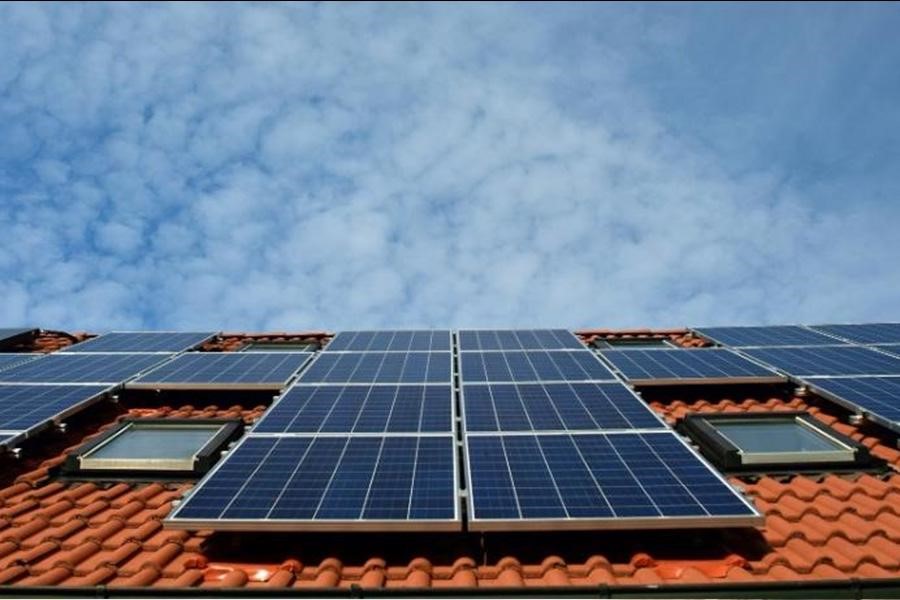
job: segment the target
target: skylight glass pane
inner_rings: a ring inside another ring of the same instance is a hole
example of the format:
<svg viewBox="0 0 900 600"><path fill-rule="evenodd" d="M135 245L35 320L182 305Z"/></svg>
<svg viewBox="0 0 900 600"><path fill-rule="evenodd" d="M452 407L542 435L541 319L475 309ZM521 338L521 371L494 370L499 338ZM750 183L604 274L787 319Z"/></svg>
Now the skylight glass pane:
<svg viewBox="0 0 900 600"><path fill-rule="evenodd" d="M181 428L159 426L161 427L132 427L99 448L89 453L86 457L92 459L190 459L220 430L220 426Z"/></svg>
<svg viewBox="0 0 900 600"><path fill-rule="evenodd" d="M813 431L792 419L776 421L770 420L721 422L714 422L714 427L734 444L746 453L826 452L847 450L844 446Z"/></svg>

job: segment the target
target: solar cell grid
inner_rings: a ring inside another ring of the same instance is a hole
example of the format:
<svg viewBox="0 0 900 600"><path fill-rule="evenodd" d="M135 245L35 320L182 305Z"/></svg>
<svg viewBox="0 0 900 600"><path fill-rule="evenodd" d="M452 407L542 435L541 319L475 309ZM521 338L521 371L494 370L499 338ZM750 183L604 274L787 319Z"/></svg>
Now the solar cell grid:
<svg viewBox="0 0 900 600"><path fill-rule="evenodd" d="M109 353L113 352L126 353L176 353L188 350L197 346L213 336L214 332L111 332L65 348L60 352L73 353Z"/></svg>
<svg viewBox="0 0 900 600"><path fill-rule="evenodd" d="M447 330L415 330L401 331L347 331L339 332L325 348L325 352L350 351L354 352L391 351L398 352L421 351L449 351L451 347L451 332Z"/></svg>
<svg viewBox="0 0 900 600"><path fill-rule="evenodd" d="M663 384L705 382L713 381L738 382L779 381L781 377L767 368L751 361L727 349L713 348L707 349L611 350L599 352L603 357L616 367L627 380L649 384Z"/></svg>
<svg viewBox="0 0 900 600"><path fill-rule="evenodd" d="M686 518L694 526L750 525L760 523L759 513L672 433L667 431L657 433L497 435L467 436L471 502L469 526L474 530L547 527L550 521L553 528L666 527Z"/></svg>
<svg viewBox="0 0 900 600"><path fill-rule="evenodd" d="M833 345L843 343L836 338L796 325L780 325L782 326L708 327L696 329L701 335L722 344L733 347L779 346Z"/></svg>
<svg viewBox="0 0 900 600"><path fill-rule="evenodd" d="M448 383L451 379L452 358L450 352L394 352L332 353L322 352L310 365L298 379L302 383L365 384Z"/></svg>
<svg viewBox="0 0 900 600"><path fill-rule="evenodd" d="M483 382L547 382L570 381L615 381L615 376L590 351L528 351L476 352L460 352L461 379L464 383Z"/></svg>
<svg viewBox="0 0 900 600"><path fill-rule="evenodd" d="M19 353L0 353L0 371L16 365L22 364L36 359L44 355L41 354Z"/></svg>
<svg viewBox="0 0 900 600"><path fill-rule="evenodd" d="M864 347L846 345L848 346L793 348L769 348L745 349L743 352L788 374L799 377L858 375L900 375L900 358Z"/></svg>
<svg viewBox="0 0 900 600"><path fill-rule="evenodd" d="M900 430L900 377L861 377L857 378L830 378L811 380L815 390L837 398L846 406L855 407L896 430Z"/></svg>
<svg viewBox="0 0 900 600"><path fill-rule="evenodd" d="M462 400L467 432L560 431L627 429L666 429L666 427L645 404L626 387L619 383L551 383L545 384L471 384L463 386Z"/></svg>
<svg viewBox="0 0 900 600"><path fill-rule="evenodd" d="M429 529L460 529L457 506L453 439L450 435L427 437L398 436L288 437L251 436L244 439L224 462L202 481L167 521L170 525L188 525L212 521L221 529L342 529L349 523L360 529L400 529L428 525Z"/></svg>
<svg viewBox="0 0 900 600"><path fill-rule="evenodd" d="M208 353L198 352L179 355L172 360L158 367L129 384L129 387L169 388L214 389L218 388L241 389L281 389L288 381L311 357L312 353Z"/></svg>
<svg viewBox="0 0 900 600"><path fill-rule="evenodd" d="M152 354L56 354L47 355L39 359L5 369L0 372L0 382L9 383L98 383L113 385L120 383L168 359L170 355Z"/></svg>
<svg viewBox="0 0 900 600"><path fill-rule="evenodd" d="M525 330L459 330L458 335L459 350L466 351L521 350L548 350L585 349L584 345L569 331L562 329L527 329Z"/></svg>
<svg viewBox="0 0 900 600"><path fill-rule="evenodd" d="M900 323L871 323L869 324L850 324L822 325L810 326L814 330L843 338L855 343L864 344L877 344L900 343Z"/></svg>
<svg viewBox="0 0 900 600"><path fill-rule="evenodd" d="M0 385L0 430L13 430L25 432L44 424L94 399L107 390L108 386L20 385Z"/></svg>
<svg viewBox="0 0 900 600"><path fill-rule="evenodd" d="M452 389L449 385L361 386L329 386L296 386L285 393L253 428L253 433L417 433L452 432Z"/></svg>

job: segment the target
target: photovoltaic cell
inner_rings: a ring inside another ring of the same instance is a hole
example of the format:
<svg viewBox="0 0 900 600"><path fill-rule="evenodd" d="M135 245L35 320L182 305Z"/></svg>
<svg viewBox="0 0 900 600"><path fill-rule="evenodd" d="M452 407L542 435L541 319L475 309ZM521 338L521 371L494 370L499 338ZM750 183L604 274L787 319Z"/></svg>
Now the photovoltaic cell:
<svg viewBox="0 0 900 600"><path fill-rule="evenodd" d="M344 331L338 333L325 349L326 352L344 351L365 352L378 351L451 351L451 332L447 330L426 330L404 331Z"/></svg>
<svg viewBox="0 0 900 600"><path fill-rule="evenodd" d="M27 385L0 385L0 430L25 432L42 425L92 400L107 390L108 386Z"/></svg>
<svg viewBox="0 0 900 600"><path fill-rule="evenodd" d="M776 346L800 346L833 345L841 343L840 340L811 330L805 327L793 325L781 325L783 326L711 327L700 328L695 330L703 336L721 344L733 347Z"/></svg>
<svg viewBox="0 0 900 600"><path fill-rule="evenodd" d="M22 364L36 359L43 356L42 354L30 353L0 353L0 371L16 365Z"/></svg>
<svg viewBox="0 0 900 600"><path fill-rule="evenodd" d="M129 387L160 388L180 388L203 389L216 388L245 389L250 388L279 389L285 386L290 379L312 355L311 353L260 353L230 352L220 353L199 352L183 354L145 374L130 384Z"/></svg>
<svg viewBox="0 0 900 600"><path fill-rule="evenodd" d="M779 380L780 376L768 369L744 358L727 349L717 348L704 349L616 350L600 351L601 355L618 369L628 381L647 383L689 383L715 381L746 382Z"/></svg>
<svg viewBox="0 0 900 600"><path fill-rule="evenodd" d="M450 352L376 352L354 353L334 353L322 352L298 379L302 383L333 383L338 384L359 383L363 384L382 383L388 384L403 383L446 383L451 381L452 358Z"/></svg>
<svg viewBox="0 0 900 600"><path fill-rule="evenodd" d="M665 424L627 387L617 382L605 383L476 384L464 385L462 393L466 428L467 432L561 431L628 429L666 429Z"/></svg>
<svg viewBox="0 0 900 600"><path fill-rule="evenodd" d="M823 391L827 394L842 400L841 404L857 407L861 412L866 413L889 423L895 430L900 428L900 377L861 377L852 378L818 379L811 381L816 391Z"/></svg>
<svg viewBox="0 0 900 600"><path fill-rule="evenodd" d="M346 529L348 523L361 530L420 528L426 523L430 529L460 529L456 492L453 436L294 436L280 437L252 436L245 438L226 460L205 478L167 520L168 525L192 527L209 522L218 529L324 529Z"/></svg>
<svg viewBox="0 0 900 600"><path fill-rule="evenodd" d="M459 350L464 351L523 350L547 350L584 349L585 347L573 333L563 329L532 329L530 330L459 330L458 335Z"/></svg>
<svg viewBox="0 0 900 600"><path fill-rule="evenodd" d="M155 352L160 353L176 353L188 350L195 347L213 336L215 332L111 332L83 342L65 348L60 352L73 353L95 352L102 353L112 352L127 353Z"/></svg>
<svg viewBox="0 0 900 600"><path fill-rule="evenodd" d="M461 377L464 383L483 382L525 382L590 381L615 380L615 376L590 351L515 351L493 352L460 352Z"/></svg>
<svg viewBox="0 0 900 600"><path fill-rule="evenodd" d="M845 346L805 348L763 348L742 350L747 354L786 373L797 377L871 375L900 375L900 358L863 347Z"/></svg>
<svg viewBox="0 0 900 600"><path fill-rule="evenodd" d="M859 344L877 344L900 343L900 323L874 323L870 324L822 325L812 326L812 329L843 338Z"/></svg>
<svg viewBox="0 0 900 600"><path fill-rule="evenodd" d="M116 385L168 359L170 355L152 354L56 354L47 355L39 359L5 369L0 372L0 382L9 383L92 383Z"/></svg>
<svg viewBox="0 0 900 600"><path fill-rule="evenodd" d="M672 433L667 431L656 433L499 435L467 435L470 490L470 529L477 530L541 527L573 528L673 527L688 521L692 526L757 525L761 519L759 513Z"/></svg>
<svg viewBox="0 0 900 600"><path fill-rule="evenodd" d="M413 385L341 386L328 385L324 386L296 386L285 393L253 428L253 433L406 433L453 432L452 415L453 391L449 385Z"/></svg>

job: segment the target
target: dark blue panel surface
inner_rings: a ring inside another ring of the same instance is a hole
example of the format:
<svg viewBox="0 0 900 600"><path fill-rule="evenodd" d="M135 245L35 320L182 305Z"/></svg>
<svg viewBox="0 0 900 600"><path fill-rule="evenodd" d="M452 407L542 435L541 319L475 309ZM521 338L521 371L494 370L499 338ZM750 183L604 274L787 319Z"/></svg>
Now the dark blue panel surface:
<svg viewBox="0 0 900 600"><path fill-rule="evenodd" d="M614 375L590 351L511 351L507 352L460 352L461 377L464 383L483 382L508 382L569 381L615 380Z"/></svg>
<svg viewBox="0 0 900 600"><path fill-rule="evenodd" d="M866 324L826 325L812 326L812 329L843 338L855 343L866 344L877 344L900 343L900 323L872 323Z"/></svg>
<svg viewBox="0 0 900 600"><path fill-rule="evenodd" d="M595 520L633 518L652 520L689 517L701 520L727 517L755 519L759 514L683 444L673 432L621 434L467 436L471 489L472 522L504 520Z"/></svg>
<svg viewBox="0 0 900 600"><path fill-rule="evenodd" d="M816 387L842 399L846 402L856 406L863 412L871 414L900 425L900 377L863 377L859 378L817 379L812 382Z"/></svg>
<svg viewBox="0 0 900 600"><path fill-rule="evenodd" d="M191 349L213 336L214 332L111 332L86 341L75 344L61 351L70 353L93 352L117 352L132 353L147 352L176 353Z"/></svg>
<svg viewBox="0 0 900 600"><path fill-rule="evenodd" d="M97 383L118 384L168 359L171 355L155 354L57 354L45 355L38 360L32 361L0 371L0 382L19 383Z"/></svg>
<svg viewBox="0 0 900 600"><path fill-rule="evenodd" d="M841 341L829 336L811 330L805 327L793 325L784 325L780 326L710 327L695 329L702 335L719 343L733 347L741 347L764 346L770 347L779 346L796 346L833 345L841 343Z"/></svg>
<svg viewBox="0 0 900 600"><path fill-rule="evenodd" d="M323 386L295 386L283 395L254 427L254 433L405 433L452 432L452 388L448 385L415 385L339 386L327 385Z"/></svg>
<svg viewBox="0 0 900 600"><path fill-rule="evenodd" d="M299 380L304 383L334 383L338 384L355 383L449 383L451 379L451 354L447 352L376 352L354 353L334 353L322 352L301 376Z"/></svg>
<svg viewBox="0 0 900 600"><path fill-rule="evenodd" d="M28 362L44 356L43 354L19 353L0 353L0 371L10 367Z"/></svg>
<svg viewBox="0 0 900 600"><path fill-rule="evenodd" d="M649 407L625 386L617 382L604 383L490 384L468 384L463 387L463 403L467 431L497 431L584 430L666 428Z"/></svg>
<svg viewBox="0 0 900 600"><path fill-rule="evenodd" d="M530 330L460 330L457 335L460 351L525 350L585 349L585 346L570 332L563 329L534 329Z"/></svg>
<svg viewBox="0 0 900 600"><path fill-rule="evenodd" d="M706 349L621 350L606 350L599 353L610 362L630 381L650 381L659 380L666 381L716 379L752 379L756 378L769 379L777 378L777 374L764 367L736 354L729 349L712 348Z"/></svg>
<svg viewBox="0 0 900 600"><path fill-rule="evenodd" d="M275 523L282 522L353 521L412 522L424 520L456 520L456 484L454 478L454 446L452 436L426 437L397 436L389 437L350 436L322 437L274 437L250 436L228 455L217 469L201 483L171 517L175 520L251 520Z"/></svg>
<svg viewBox="0 0 900 600"><path fill-rule="evenodd" d="M26 385L0 385L0 430L19 431L26 431L46 423L57 416L97 397L108 388L104 386Z"/></svg>
<svg viewBox="0 0 900 600"><path fill-rule="evenodd" d="M31 332L35 331L35 328L23 328L0 328L0 341L2 341L22 335Z"/></svg>
<svg viewBox="0 0 900 600"><path fill-rule="evenodd" d="M900 357L895 356L858 346L838 346L832 347L798 348L770 348L748 349L743 352L761 361L794 376L884 375L900 375Z"/></svg>
<svg viewBox="0 0 900 600"><path fill-rule="evenodd" d="M137 379L134 383L144 384L270 384L280 388L293 376L312 355L311 353L264 353L260 352L248 353L244 352L212 353L199 352L181 355Z"/></svg>
<svg viewBox="0 0 900 600"><path fill-rule="evenodd" d="M329 352L342 351L368 352L375 351L449 351L451 347L451 332L447 330L424 330L406 331L343 331L338 333L324 350Z"/></svg>

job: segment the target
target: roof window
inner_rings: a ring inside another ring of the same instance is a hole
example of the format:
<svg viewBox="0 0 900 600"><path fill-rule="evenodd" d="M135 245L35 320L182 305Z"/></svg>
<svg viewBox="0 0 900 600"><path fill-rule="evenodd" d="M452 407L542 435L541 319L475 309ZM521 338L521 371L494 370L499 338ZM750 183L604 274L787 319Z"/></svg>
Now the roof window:
<svg viewBox="0 0 900 600"><path fill-rule="evenodd" d="M724 470L785 470L796 471L821 470L823 466L848 468L863 466L871 461L867 449L853 440L837 433L803 412L777 412L773 413L695 415L688 415L679 427L700 446L704 454Z"/></svg>
<svg viewBox="0 0 900 600"><path fill-rule="evenodd" d="M131 419L122 421L119 425L100 437L82 446L69 456L63 468L63 473L72 474L107 476L112 473L127 475L148 473L178 476L199 476L209 470L219 457L222 450L242 433L243 423L238 419Z"/></svg>

